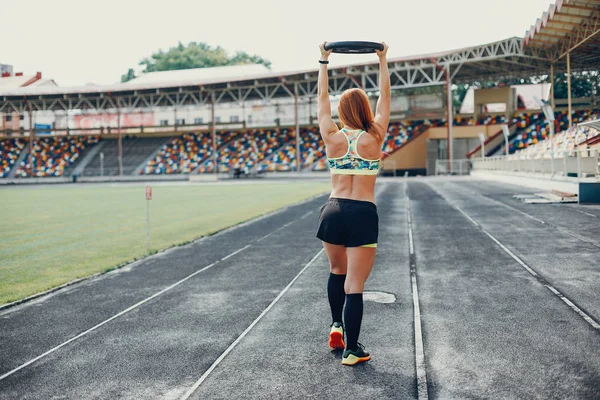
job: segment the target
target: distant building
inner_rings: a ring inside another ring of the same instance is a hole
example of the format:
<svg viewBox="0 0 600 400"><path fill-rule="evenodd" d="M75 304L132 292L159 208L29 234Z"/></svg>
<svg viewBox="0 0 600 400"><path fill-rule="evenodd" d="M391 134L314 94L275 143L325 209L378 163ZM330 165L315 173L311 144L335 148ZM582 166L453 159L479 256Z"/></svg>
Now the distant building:
<svg viewBox="0 0 600 400"><path fill-rule="evenodd" d="M0 64L0 90L7 90L29 86L57 86L56 82L51 79L43 79L41 72L38 72L34 75L26 75L21 72L13 73L13 65ZM10 136L10 131L17 131L21 128L29 128L29 123L24 116L12 111L11 113L3 113L0 117L0 130L7 130ZM42 115L38 114L36 119L43 118L41 119L46 119L50 118L50 113L46 118Z"/></svg>
<svg viewBox="0 0 600 400"><path fill-rule="evenodd" d="M13 66L11 65L4 64L0 64L0 75L2 75L6 73L11 74L12 74L13 70Z"/></svg>

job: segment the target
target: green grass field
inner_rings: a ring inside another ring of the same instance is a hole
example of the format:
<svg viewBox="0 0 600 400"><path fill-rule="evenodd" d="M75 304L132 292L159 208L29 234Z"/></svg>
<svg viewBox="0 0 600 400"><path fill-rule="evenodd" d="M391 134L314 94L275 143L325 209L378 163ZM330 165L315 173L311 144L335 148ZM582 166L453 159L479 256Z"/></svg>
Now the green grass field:
<svg viewBox="0 0 600 400"><path fill-rule="evenodd" d="M146 208L143 186L79 186L9 188L0 189L2 204L0 211L0 304L11 302L85 276L112 269L123 263L147 255L145 234ZM150 248L151 252L195 239L299 201L328 191L329 185L323 182L307 183L153 186L153 198L150 202Z"/></svg>

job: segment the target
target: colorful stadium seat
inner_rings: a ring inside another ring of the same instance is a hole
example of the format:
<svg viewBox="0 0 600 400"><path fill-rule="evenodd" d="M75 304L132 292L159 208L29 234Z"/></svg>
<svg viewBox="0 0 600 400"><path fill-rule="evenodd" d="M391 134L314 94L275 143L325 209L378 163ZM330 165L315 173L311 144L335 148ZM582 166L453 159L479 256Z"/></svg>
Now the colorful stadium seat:
<svg viewBox="0 0 600 400"><path fill-rule="evenodd" d="M147 164L139 173L144 175L157 174L177 174L181 173L188 174L195 170L206 157L211 153L212 143L210 132L196 133L187 133L172 139L165 145L160 150Z"/></svg>
<svg viewBox="0 0 600 400"><path fill-rule="evenodd" d="M539 155L543 153L540 157L550 157L550 153L539 150L544 146L550 146L546 141L550 134L548 125L543 113L520 113L513 120L517 127L517 130L513 140L509 143L509 153L512 154L518 151L522 151L533 145L537 145L542 144L542 147L536 147L531 153L532 157L535 154ZM574 124L588 120L597 118L600 114L600 110L578 110L573 113L572 119ZM555 132L560 132L568 129L568 115L560 110L555 113ZM555 154L555 157L563 157L559 154ZM527 153L527 158L529 158L530 153ZM555 147L557 153L559 149ZM522 156L526 156L524 152ZM557 138L558 134L554 136Z"/></svg>
<svg viewBox="0 0 600 400"><path fill-rule="evenodd" d="M279 148L284 144L288 133L286 129L256 129L252 130L233 132L230 138L224 139L221 145L217 151L218 169L221 172L229 172L231 169L238 168L251 170L264 159L269 157ZM197 170L201 173L214 171L214 164L212 158L208 158L203 162Z"/></svg>
<svg viewBox="0 0 600 400"><path fill-rule="evenodd" d="M94 136L71 136L67 137L52 137L36 139L33 144L33 154L27 154L24 159L18 167L15 177L29 177L32 173L34 177L46 177L51 176L58 177L63 176L65 169L74 163L85 148L93 144L98 143L100 137Z"/></svg>
<svg viewBox="0 0 600 400"><path fill-rule="evenodd" d="M13 139L6 139L0 141L0 178L3 178L7 176L17 160L21 152L26 145L26 143L23 139L19 138Z"/></svg>

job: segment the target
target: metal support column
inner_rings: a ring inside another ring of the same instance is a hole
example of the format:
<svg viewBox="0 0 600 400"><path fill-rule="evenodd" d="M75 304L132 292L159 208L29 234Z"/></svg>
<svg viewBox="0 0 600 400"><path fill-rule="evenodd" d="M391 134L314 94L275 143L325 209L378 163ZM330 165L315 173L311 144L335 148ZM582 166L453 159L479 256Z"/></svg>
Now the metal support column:
<svg viewBox="0 0 600 400"><path fill-rule="evenodd" d="M215 122L215 95L214 90L211 94L211 132L213 152L213 169L216 176L218 174L217 155L216 129Z"/></svg>
<svg viewBox="0 0 600 400"><path fill-rule="evenodd" d="M567 75L568 97L568 112L569 130L572 126L572 107L571 86L571 74L570 57L570 53L567 53Z"/></svg>
<svg viewBox="0 0 600 400"><path fill-rule="evenodd" d="M447 135L448 145L449 173L452 174L453 148L453 134L452 129L453 125L452 100L452 93L450 73L449 64L445 68L446 73L447 85L447 113L448 131Z"/></svg>
<svg viewBox="0 0 600 400"><path fill-rule="evenodd" d="M301 171L301 165L300 142L300 131L299 126L298 103L298 85L296 82L294 85L294 110L296 145L296 171L299 172Z"/></svg>
<svg viewBox="0 0 600 400"><path fill-rule="evenodd" d="M242 114L243 128L247 128L246 113L245 101L242 101L242 105L241 103L242 109Z"/></svg>
<svg viewBox="0 0 600 400"><path fill-rule="evenodd" d="M551 85L550 90L550 96L551 106L554 111L555 107L555 96L554 77L554 64L551 64L550 73L550 81Z"/></svg>
<svg viewBox="0 0 600 400"><path fill-rule="evenodd" d="M555 173L555 143L554 139L555 129L555 123L553 119L552 121L548 121L550 133L551 156L551 173L553 177ZM551 113L554 113L554 110L552 109ZM570 118L569 116L569 120L570 122Z"/></svg>
<svg viewBox="0 0 600 400"><path fill-rule="evenodd" d="M27 101L28 112L29 120L29 167L30 177L34 177L33 156L33 142L35 139L35 132L33 124L33 117L31 105L29 101Z"/></svg>
<svg viewBox="0 0 600 400"><path fill-rule="evenodd" d="M174 130L176 134L178 130L177 113L177 108L178 107L174 106Z"/></svg>
<svg viewBox="0 0 600 400"><path fill-rule="evenodd" d="M117 106L117 111L118 141L118 175L121 176L123 175L122 151L122 144L121 123L121 111L117 100L116 104Z"/></svg>

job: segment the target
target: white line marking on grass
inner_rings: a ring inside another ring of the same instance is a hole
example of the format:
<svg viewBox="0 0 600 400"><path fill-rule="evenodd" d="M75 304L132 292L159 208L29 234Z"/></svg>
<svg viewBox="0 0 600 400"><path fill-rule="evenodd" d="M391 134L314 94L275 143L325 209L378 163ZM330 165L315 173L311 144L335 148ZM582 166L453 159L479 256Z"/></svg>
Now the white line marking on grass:
<svg viewBox="0 0 600 400"><path fill-rule="evenodd" d="M303 268L288 284L277 296L246 329L236 339L213 363L186 393L181 398L181 400L187 400L207 378L210 374L220 363L233 349L250 331L262 318L280 299L289 289L308 267L310 267L323 252L325 249L321 249Z"/></svg>
<svg viewBox="0 0 600 400"><path fill-rule="evenodd" d="M210 264L191 274L173 284L145 299L135 304L107 319L87 330L83 332L38 356L10 371L0 376L0 380L3 380L16 372L54 352L74 341L97 329L115 319L135 309L153 299L178 286L198 274L207 270L217 264L250 247L250 245L248 245L231 253L220 260Z"/></svg>
<svg viewBox="0 0 600 400"><path fill-rule="evenodd" d="M484 228L479 225L477 225L481 231L489 237L493 241L504 251L528 272L555 295L595 329L600 331L600 324L576 305L568 298L555 288L542 276L536 272L502 243ZM476 222L465 213L460 207L455 204L428 183L429 186L443 198L453 207L476 224ZM557 226L556 228L560 230Z"/></svg>
<svg viewBox="0 0 600 400"><path fill-rule="evenodd" d="M412 293L414 316L415 363L417 379L417 394L418 399L424 400L428 399L427 378L422 331L422 327L420 310L416 272L416 255L414 249L413 226L411 213L410 198L408 198L408 192L406 189L407 201L407 207L406 205L409 238L410 262L410 273Z"/></svg>

